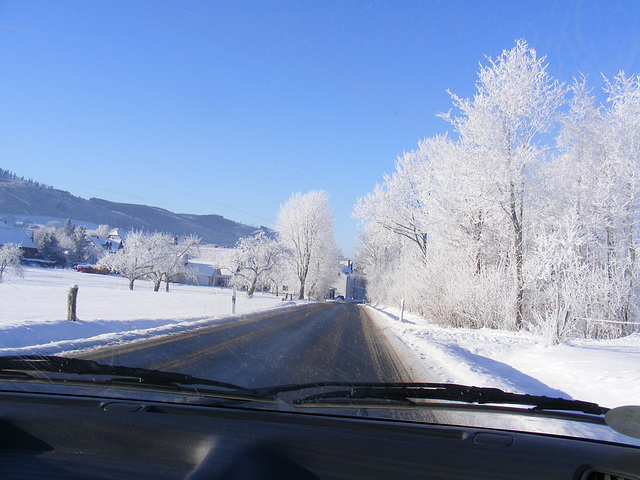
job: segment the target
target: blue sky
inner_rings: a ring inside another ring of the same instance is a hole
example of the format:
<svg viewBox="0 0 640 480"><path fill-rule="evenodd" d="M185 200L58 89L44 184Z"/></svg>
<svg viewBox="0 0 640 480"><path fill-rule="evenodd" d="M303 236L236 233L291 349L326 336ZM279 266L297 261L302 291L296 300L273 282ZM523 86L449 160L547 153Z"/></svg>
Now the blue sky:
<svg viewBox="0 0 640 480"><path fill-rule="evenodd" d="M0 1L0 9L0 167L88 198L97 197L119 202L146 203L182 213L217 214L249 224L272 226L282 203L294 192L321 189L329 191L336 216L337 238L343 253L352 256L356 224L350 216L355 203L393 170L396 156L415 147L419 139L450 131L450 126L435 115L453 108L447 89L463 97L473 95L479 62L512 47L516 39L523 38L548 60L550 74L565 82L584 72L598 96L603 73L610 78L622 69L629 74L640 73L640 1L587 1L509 2L505 1L375 2L294 1L290 2L194 1Z"/></svg>

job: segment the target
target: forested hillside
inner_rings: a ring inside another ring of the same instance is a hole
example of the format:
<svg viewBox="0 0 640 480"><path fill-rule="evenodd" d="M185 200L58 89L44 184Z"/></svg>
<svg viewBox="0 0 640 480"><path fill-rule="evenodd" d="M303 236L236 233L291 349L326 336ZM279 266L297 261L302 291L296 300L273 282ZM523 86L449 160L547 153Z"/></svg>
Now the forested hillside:
<svg viewBox="0 0 640 480"><path fill-rule="evenodd" d="M202 243L208 243L231 247L235 245L238 239L251 234L259 228L236 222L215 214L205 215L177 214L161 208L143 205L117 203L97 198L85 199L29 179L24 179L11 172L0 169L0 216L14 215L58 218L62 220L70 218L76 223L84 222L97 225L104 224L126 230L140 229L170 233L176 235L195 235L202 239Z"/></svg>

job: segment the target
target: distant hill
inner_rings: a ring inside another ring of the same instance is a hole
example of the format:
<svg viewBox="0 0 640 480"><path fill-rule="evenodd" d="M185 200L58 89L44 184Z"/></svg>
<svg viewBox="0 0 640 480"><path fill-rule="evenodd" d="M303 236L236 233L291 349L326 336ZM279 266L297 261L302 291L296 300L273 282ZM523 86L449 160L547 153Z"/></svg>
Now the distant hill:
<svg viewBox="0 0 640 480"><path fill-rule="evenodd" d="M207 215L177 214L161 208L144 205L117 203L97 198L87 200L32 180L26 180L0 168L0 215L21 215L37 217L72 218L74 222L98 225L103 224L128 230L135 229L164 232L180 236L193 234L201 238L203 243L229 247L234 246L238 239L255 232L257 228L230 220L215 214ZM268 231L266 227L259 228Z"/></svg>

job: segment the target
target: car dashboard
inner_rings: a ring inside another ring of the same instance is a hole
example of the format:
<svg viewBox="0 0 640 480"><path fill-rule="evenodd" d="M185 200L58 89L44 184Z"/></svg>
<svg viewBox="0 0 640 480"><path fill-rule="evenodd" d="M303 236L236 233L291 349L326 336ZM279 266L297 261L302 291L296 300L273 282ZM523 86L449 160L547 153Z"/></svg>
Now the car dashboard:
<svg viewBox="0 0 640 480"><path fill-rule="evenodd" d="M0 393L0 478L36 478L93 479L121 478L192 479L394 479L508 479L640 479L640 448L565 437L492 429L439 425L359 417L250 409L236 406L209 406L81 395L66 395L15 391Z"/></svg>

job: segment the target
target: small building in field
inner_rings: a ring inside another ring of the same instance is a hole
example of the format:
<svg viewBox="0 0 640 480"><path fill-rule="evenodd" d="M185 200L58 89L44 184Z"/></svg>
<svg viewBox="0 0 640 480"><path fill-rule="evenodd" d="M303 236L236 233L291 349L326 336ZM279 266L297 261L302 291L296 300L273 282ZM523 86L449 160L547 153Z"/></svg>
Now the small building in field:
<svg viewBox="0 0 640 480"><path fill-rule="evenodd" d="M222 287L226 287L230 286L232 275L231 270L224 268L216 268L215 266L205 263L198 263L190 260L186 266L188 273L175 275L171 278L171 282L176 283L191 285Z"/></svg>
<svg viewBox="0 0 640 480"><path fill-rule="evenodd" d="M170 281L177 283L218 287L226 287L230 286L233 273L228 266L230 263L230 259L234 252L234 249L218 247L213 245L201 245L197 256L189 258L186 266L189 272L188 274L177 275Z"/></svg>

